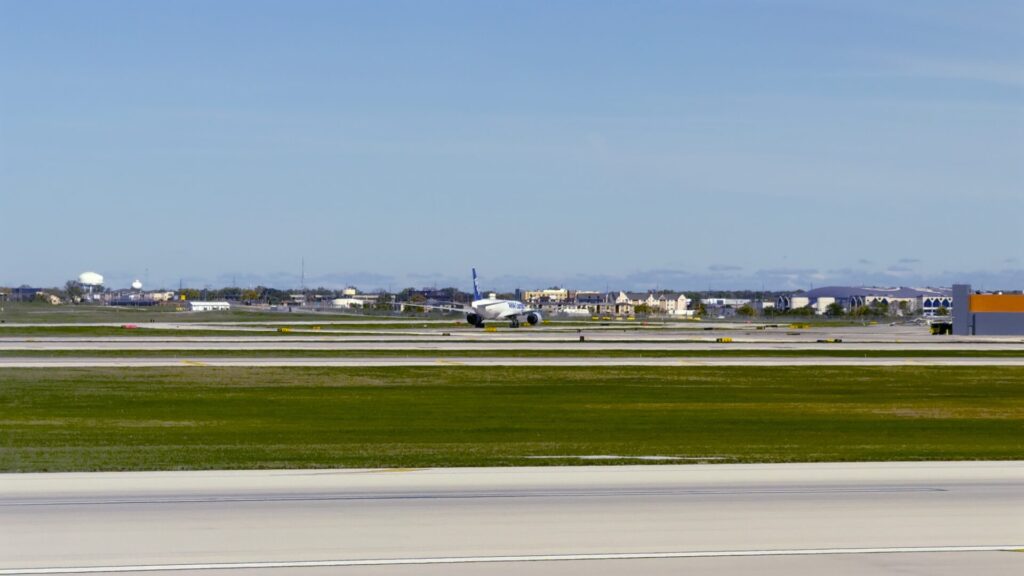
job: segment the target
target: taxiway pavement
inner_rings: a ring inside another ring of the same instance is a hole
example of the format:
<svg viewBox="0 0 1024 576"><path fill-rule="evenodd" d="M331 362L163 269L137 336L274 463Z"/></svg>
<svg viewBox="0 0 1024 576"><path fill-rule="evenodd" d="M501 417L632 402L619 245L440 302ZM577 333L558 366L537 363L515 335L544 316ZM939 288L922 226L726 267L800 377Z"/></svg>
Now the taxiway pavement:
<svg viewBox="0 0 1024 576"><path fill-rule="evenodd" d="M150 358L136 357L0 357L0 368L131 368L184 367L426 367L448 366L507 367L643 367L752 366L771 367L775 366L840 367L975 366L998 366L1017 367L1024 366L1024 357L920 357L916 358L882 357L617 357L471 357L445 356L305 358L284 357L220 358L199 356L194 358L182 357L175 358L165 357Z"/></svg>
<svg viewBox="0 0 1024 576"><path fill-rule="evenodd" d="M62 338L0 339L0 351L90 351L113 350L137 351L178 350L236 350L259 351L292 350L398 350L476 351L481 350L562 351L615 350L650 351L784 350L807 351L821 350L894 351L1007 351L1024 352L1024 342L841 342L837 343L810 341L748 341L737 339L727 343L716 342L713 338L700 341L681 342L632 340L610 341L588 337L582 342L576 339L529 341L471 341L427 339L401 341L382 339L355 338L345 339L288 339L272 338L234 339L208 338L199 339L169 338L122 337L117 338L69 339Z"/></svg>
<svg viewBox="0 0 1024 576"><path fill-rule="evenodd" d="M971 572L1014 574L1024 571L1024 554L1006 551L1024 546L1024 462L933 462L758 465L678 465L399 470L336 470L27 474L0 474L0 573L86 573L167 569L196 573L228 568L261 574L427 574L680 573L782 573L795 570L849 574L896 566L911 573L952 573L969 566Z"/></svg>

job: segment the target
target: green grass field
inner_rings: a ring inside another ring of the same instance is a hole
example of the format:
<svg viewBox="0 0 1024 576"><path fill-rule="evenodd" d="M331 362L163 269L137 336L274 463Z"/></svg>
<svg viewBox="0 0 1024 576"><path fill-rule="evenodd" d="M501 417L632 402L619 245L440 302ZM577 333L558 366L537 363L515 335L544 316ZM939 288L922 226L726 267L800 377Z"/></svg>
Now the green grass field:
<svg viewBox="0 0 1024 576"><path fill-rule="evenodd" d="M222 312L193 313L185 311L177 311L175 305L166 305L136 308L93 305L62 305L56 306L40 303L3 303L0 319L6 322L28 323L117 322L209 322L232 321L265 321L278 319L291 321L327 319L337 322L342 321L350 316L255 310L251 309L238 309Z"/></svg>
<svg viewBox="0 0 1024 576"><path fill-rule="evenodd" d="M5 369L0 372L0 471L337 467L493 466L580 463L566 458L534 459L530 456L654 455L717 459L722 462L759 462L1024 458L1024 369L1011 367L787 368L500 368L439 367L433 368L303 368L57 369Z"/></svg>

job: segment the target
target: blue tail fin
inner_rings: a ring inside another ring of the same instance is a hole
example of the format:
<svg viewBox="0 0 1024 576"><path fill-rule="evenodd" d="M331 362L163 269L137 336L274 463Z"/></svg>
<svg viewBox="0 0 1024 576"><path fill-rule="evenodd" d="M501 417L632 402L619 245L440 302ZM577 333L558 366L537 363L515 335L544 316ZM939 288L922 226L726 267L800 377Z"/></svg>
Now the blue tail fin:
<svg viewBox="0 0 1024 576"><path fill-rule="evenodd" d="M477 274L475 268L472 269L473 287L473 292L474 300L480 300L482 299L479 291L477 279Z"/></svg>

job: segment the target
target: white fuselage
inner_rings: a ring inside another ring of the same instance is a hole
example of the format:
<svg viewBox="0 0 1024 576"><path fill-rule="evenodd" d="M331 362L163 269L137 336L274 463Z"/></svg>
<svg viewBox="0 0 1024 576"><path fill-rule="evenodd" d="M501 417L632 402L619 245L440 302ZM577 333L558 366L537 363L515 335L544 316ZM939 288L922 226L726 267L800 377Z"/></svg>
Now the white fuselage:
<svg viewBox="0 0 1024 576"><path fill-rule="evenodd" d="M512 300L505 300L489 298L482 299L473 301L471 305L473 311L485 320L493 320L504 319L523 314L527 311L527 307L521 302Z"/></svg>

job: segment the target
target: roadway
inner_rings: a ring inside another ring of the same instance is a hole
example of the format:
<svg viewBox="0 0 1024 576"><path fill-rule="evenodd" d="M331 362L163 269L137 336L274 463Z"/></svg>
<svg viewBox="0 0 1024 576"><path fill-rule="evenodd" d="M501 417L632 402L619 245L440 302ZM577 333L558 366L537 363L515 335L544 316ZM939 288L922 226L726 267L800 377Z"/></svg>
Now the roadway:
<svg viewBox="0 0 1024 576"><path fill-rule="evenodd" d="M935 462L756 465L679 465L453 469L9 474L0 476L0 574L75 573L172 569L195 573L228 568L261 574L505 574L734 573L791 573L795 570L849 574L888 570L915 574L1018 574L1024 572L1024 554L1004 551L1024 547L1024 462Z"/></svg>

